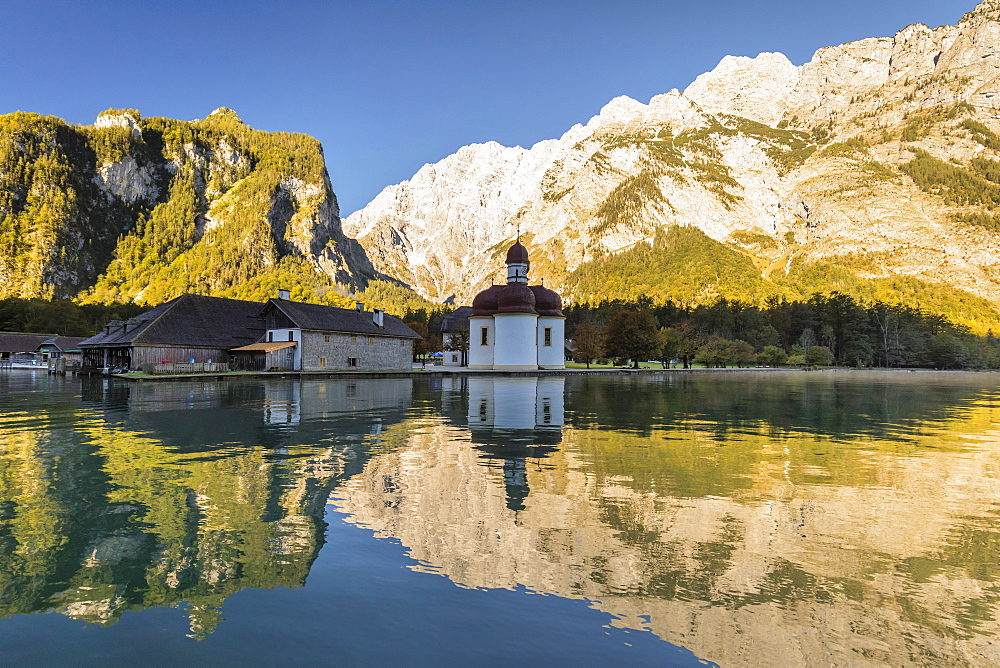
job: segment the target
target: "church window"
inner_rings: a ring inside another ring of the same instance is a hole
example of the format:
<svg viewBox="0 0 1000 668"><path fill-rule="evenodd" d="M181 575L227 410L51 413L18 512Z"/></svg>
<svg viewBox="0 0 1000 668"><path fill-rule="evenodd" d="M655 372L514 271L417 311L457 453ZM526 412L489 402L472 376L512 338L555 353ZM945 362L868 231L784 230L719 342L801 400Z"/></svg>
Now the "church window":
<svg viewBox="0 0 1000 668"><path fill-rule="evenodd" d="M489 345L488 327L481 327L481 341L480 345L485 346Z"/></svg>
<svg viewBox="0 0 1000 668"><path fill-rule="evenodd" d="M552 327L544 327L544 346L550 347L552 344Z"/></svg>

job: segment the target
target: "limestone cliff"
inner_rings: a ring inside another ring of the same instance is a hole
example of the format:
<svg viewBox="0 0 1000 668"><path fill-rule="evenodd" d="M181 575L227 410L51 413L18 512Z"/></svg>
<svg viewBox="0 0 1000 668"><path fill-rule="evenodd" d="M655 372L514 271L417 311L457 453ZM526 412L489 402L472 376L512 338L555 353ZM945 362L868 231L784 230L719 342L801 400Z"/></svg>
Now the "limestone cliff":
<svg viewBox="0 0 1000 668"><path fill-rule="evenodd" d="M232 110L220 108L202 120L188 122L161 118L144 118L135 110L110 110L100 115L93 126L72 126L57 118L17 112L0 117L0 296L73 296L82 290L98 301L133 300L156 303L186 291L252 297L272 296L247 293L278 273L287 281L312 279L356 286L372 270L361 248L342 233L337 202L329 181L320 144L306 135L261 132L247 127Z"/></svg>
<svg viewBox="0 0 1000 668"><path fill-rule="evenodd" d="M757 277L771 282L774 294L795 296L806 290L799 275L818 265L833 266L853 277L855 291L875 280L905 278L915 290L957 289L1000 306L1000 136L1000 11L995 0L987 0L951 27L908 26L892 37L868 39L818 50L811 61L797 68L780 54L724 58L716 69L697 78L683 93L673 90L644 103L623 97L613 100L586 124L528 149L488 144L468 146L438 163L424 166L411 180L390 187L344 221L344 229L368 250L377 269L405 280L427 296L441 300L454 294L463 302L498 275L504 247L519 230L532 253L534 275L579 300L592 297L577 279L600 268L592 263L653 238L659 230L676 225L693 227L753 260ZM702 297L720 294L709 278Z"/></svg>

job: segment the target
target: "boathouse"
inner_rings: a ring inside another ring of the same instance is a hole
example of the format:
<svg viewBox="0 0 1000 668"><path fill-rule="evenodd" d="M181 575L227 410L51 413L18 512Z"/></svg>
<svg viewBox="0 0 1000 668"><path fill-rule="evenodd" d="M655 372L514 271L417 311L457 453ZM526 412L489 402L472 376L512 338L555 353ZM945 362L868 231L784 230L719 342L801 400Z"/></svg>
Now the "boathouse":
<svg viewBox="0 0 1000 668"><path fill-rule="evenodd" d="M264 335L264 323L260 316L262 304L258 302L185 294L128 320L109 322L102 331L80 343L84 371L106 368L121 370L141 370L145 366L165 363L202 363L229 364L231 349L257 342Z"/></svg>

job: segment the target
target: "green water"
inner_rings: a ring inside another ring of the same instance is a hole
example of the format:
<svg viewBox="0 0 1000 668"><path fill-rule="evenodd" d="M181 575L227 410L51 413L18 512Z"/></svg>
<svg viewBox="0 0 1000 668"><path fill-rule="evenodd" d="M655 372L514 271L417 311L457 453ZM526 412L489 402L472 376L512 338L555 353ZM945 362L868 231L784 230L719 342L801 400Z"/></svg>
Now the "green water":
<svg viewBox="0 0 1000 668"><path fill-rule="evenodd" d="M143 383L53 377L33 372L0 372L0 664L366 664L693 665L986 665L1000 663L1000 374L959 373L773 372L750 371L552 378L424 377L416 379Z"/></svg>

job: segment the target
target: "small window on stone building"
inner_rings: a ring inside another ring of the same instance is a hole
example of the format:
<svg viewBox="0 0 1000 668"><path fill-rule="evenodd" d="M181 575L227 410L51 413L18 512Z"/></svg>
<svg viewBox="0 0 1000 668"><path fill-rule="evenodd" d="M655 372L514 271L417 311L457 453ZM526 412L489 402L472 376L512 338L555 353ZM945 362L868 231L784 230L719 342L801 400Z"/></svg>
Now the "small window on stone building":
<svg viewBox="0 0 1000 668"><path fill-rule="evenodd" d="M485 346L489 345L488 327L481 327L481 341L480 345Z"/></svg>
<svg viewBox="0 0 1000 668"><path fill-rule="evenodd" d="M370 344L374 344L375 340L374 341L374 337L369 337L368 339L368 343Z"/></svg>
<svg viewBox="0 0 1000 668"><path fill-rule="evenodd" d="M326 365L326 358L324 357L320 357L318 361L318 366L322 368L327 366Z"/></svg>
<svg viewBox="0 0 1000 668"><path fill-rule="evenodd" d="M357 337L356 335L352 335L351 340L352 343L357 343Z"/></svg>
<svg viewBox="0 0 1000 668"><path fill-rule="evenodd" d="M330 336L329 334L325 334L324 337L324 342L330 342Z"/></svg>
<svg viewBox="0 0 1000 668"><path fill-rule="evenodd" d="M550 347L552 344L552 328L547 326L544 330L544 346Z"/></svg>
<svg viewBox="0 0 1000 668"><path fill-rule="evenodd" d="M360 366L359 362L359 358L353 357L348 359L348 367L355 368L359 367Z"/></svg>

